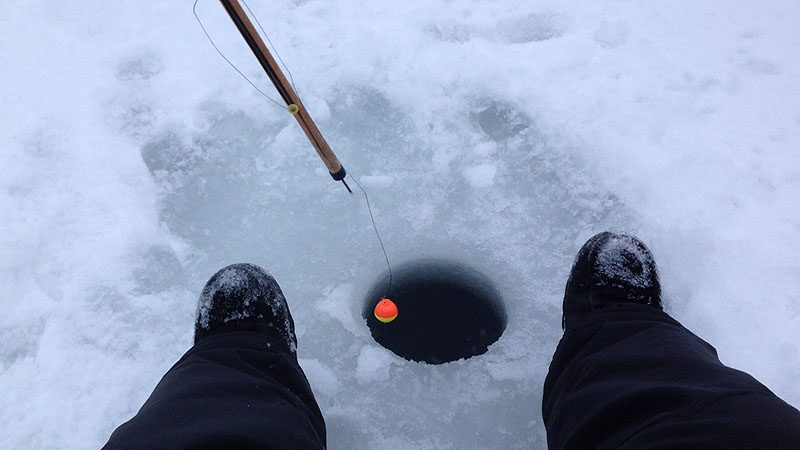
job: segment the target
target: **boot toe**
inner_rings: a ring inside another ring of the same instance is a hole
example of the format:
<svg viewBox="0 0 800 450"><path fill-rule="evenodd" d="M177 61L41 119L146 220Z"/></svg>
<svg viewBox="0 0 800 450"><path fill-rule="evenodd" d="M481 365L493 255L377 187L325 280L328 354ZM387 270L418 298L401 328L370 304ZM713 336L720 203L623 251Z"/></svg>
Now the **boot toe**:
<svg viewBox="0 0 800 450"><path fill-rule="evenodd" d="M567 322L613 303L630 303L647 304L662 310L660 295L660 283L655 262L649 249L636 237L609 232L602 232L592 237L583 245L575 259L566 287L563 308L562 327L567 328Z"/></svg>
<svg viewBox="0 0 800 450"><path fill-rule="evenodd" d="M195 342L209 335L233 331L253 331L271 335L283 342L293 351L296 346L293 321L281 289L273 277L261 267L251 264L233 264L220 270L212 276L206 284L200 296L195 327Z"/></svg>

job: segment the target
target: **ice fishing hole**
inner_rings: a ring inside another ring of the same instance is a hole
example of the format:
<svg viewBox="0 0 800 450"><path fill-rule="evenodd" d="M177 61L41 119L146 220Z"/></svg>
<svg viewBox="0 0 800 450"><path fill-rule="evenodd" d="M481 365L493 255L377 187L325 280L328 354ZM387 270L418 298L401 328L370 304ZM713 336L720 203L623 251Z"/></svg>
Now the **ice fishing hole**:
<svg viewBox="0 0 800 450"><path fill-rule="evenodd" d="M375 341L405 359L432 364L439 364L468 358L486 353L490 345L498 340L506 328L507 318L501 297L489 279L477 271L465 265L445 260L424 260L405 264L394 269L391 291L387 292L389 277L386 273L375 283L365 300L363 315ZM396 303L399 312L395 320L384 324L375 317L375 307L384 295Z"/></svg>

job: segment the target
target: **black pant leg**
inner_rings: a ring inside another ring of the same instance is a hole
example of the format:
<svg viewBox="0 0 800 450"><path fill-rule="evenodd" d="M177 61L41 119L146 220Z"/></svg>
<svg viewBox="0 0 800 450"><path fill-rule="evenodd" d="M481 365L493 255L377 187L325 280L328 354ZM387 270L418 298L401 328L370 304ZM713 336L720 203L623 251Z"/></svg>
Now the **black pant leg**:
<svg viewBox="0 0 800 450"><path fill-rule="evenodd" d="M722 365L713 347L687 330L665 313L645 305L619 305L596 311L583 318L563 336L554 355L544 387L543 414L550 449L615 448L800 448L800 413L748 374Z"/></svg>
<svg viewBox="0 0 800 450"><path fill-rule="evenodd" d="M164 376L135 417L118 427L104 448L113 449L121 448L208 449L217 448L258 449L324 449L326 440L324 421L307 380L295 357L281 344L258 333L246 332L234 332L207 337L190 349Z"/></svg>

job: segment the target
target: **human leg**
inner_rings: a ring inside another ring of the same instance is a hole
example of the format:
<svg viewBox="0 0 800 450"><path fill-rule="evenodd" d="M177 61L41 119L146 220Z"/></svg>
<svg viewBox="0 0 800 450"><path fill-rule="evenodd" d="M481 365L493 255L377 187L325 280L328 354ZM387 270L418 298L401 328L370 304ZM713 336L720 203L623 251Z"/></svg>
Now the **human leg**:
<svg viewBox="0 0 800 450"><path fill-rule="evenodd" d="M800 444L800 413L747 374L723 365L712 346L690 332L662 311L658 276L650 252L635 238L607 233L590 239L579 254L567 285L564 304L565 333L554 355L544 387L543 416L548 435L548 445L552 448L795 448Z"/></svg>
<svg viewBox="0 0 800 450"><path fill-rule="evenodd" d="M201 295L195 333L195 344L165 375L135 417L118 428L112 435L105 448L324 448L326 438L324 421L307 380L297 361L293 322L283 295L274 279L257 266L238 264L222 269L210 279Z"/></svg>

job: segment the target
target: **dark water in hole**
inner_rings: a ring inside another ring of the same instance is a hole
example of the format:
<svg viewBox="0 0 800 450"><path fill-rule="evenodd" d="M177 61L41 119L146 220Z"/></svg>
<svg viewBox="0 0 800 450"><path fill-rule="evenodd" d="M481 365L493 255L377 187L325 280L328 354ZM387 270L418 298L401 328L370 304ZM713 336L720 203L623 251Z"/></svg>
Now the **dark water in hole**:
<svg viewBox="0 0 800 450"><path fill-rule="evenodd" d="M387 296L388 274L378 281L365 299L363 315L374 339L383 346L406 359L433 364L439 364L486 353L491 344L497 341L505 329L507 320L502 300L490 281L480 273L464 265L444 260L426 260L408 263L395 269L391 289ZM374 308L384 295L396 302L399 312L397 318L389 323L382 323L374 317Z"/></svg>

